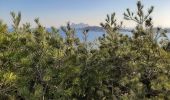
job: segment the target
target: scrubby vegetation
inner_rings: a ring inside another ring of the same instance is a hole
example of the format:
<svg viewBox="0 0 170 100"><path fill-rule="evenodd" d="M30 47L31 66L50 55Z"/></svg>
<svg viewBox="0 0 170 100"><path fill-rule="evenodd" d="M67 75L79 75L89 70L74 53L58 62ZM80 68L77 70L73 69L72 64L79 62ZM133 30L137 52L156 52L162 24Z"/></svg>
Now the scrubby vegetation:
<svg viewBox="0 0 170 100"><path fill-rule="evenodd" d="M13 22L13 31L9 33L7 25L0 22L0 100L170 100L170 64L169 41L164 30L158 28L156 32L153 29L152 19L150 16L153 10L152 6L145 15L143 10L143 6L140 1L137 4L137 12L133 13L128 8L124 15L125 19L136 22L137 26L132 33L132 37L127 36L120 33L119 30L122 26L122 22L118 23L115 18L115 13L108 15L105 23L101 23L101 26L106 30L106 34L99 38L99 45L94 47L87 41L88 29L83 32L84 36L82 41L76 36L75 29L71 28L69 23L66 27L61 28L66 35L64 38L56 28L52 27L51 31L47 31L40 23L39 19L35 19L37 26L35 29L31 29L29 23L20 26L21 14L11 13Z"/></svg>

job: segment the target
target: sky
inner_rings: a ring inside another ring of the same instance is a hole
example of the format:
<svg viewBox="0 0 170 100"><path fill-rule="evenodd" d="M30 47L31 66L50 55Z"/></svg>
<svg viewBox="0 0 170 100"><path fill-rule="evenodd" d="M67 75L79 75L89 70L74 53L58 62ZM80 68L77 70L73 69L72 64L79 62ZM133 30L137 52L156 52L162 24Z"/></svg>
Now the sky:
<svg viewBox="0 0 170 100"><path fill-rule="evenodd" d="M128 27L132 27L135 26L135 23L128 21L123 20L123 15L124 11L128 8L132 9L132 11L136 11L136 4L137 0L0 0L0 20L2 20L9 25L10 27L12 22L10 14L11 10L12 11L16 12L21 11L22 15L22 19L21 23L30 22L32 26L35 26L34 19L38 17L40 18L40 22L45 26L48 27L53 26L58 27L62 25L64 25L68 22L75 23L83 23L91 25L95 25L99 26L101 22L104 22L106 15L111 13L116 12L117 18L120 21L124 21L124 26ZM170 0L141 0L145 7L144 9L146 10L151 6L153 5L155 7L154 11L152 15L154 23L154 26L165 27L170 27L170 12L169 14L170 8Z"/></svg>

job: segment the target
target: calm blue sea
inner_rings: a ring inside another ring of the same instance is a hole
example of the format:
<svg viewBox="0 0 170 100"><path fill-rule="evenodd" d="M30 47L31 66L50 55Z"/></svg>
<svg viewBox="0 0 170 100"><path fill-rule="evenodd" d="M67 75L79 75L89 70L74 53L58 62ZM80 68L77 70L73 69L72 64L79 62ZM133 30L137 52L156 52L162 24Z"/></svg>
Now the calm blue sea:
<svg viewBox="0 0 170 100"><path fill-rule="evenodd" d="M97 39L99 39L97 38L101 36L106 33L103 31L89 31L88 34L88 41L93 41ZM82 41L83 33L82 31L76 31L76 34ZM125 35L132 36L132 33L130 32L119 32ZM168 38L170 39L170 33L167 33Z"/></svg>
<svg viewBox="0 0 170 100"><path fill-rule="evenodd" d="M93 41L97 39L104 34L106 33L103 31L89 31L88 34L88 41ZM83 38L83 30L76 30L76 36L80 38L81 41ZM125 35L132 36L132 33L130 32L121 31L120 33L121 33ZM65 33L64 35L63 31L59 30L61 31L59 31L62 36L65 37ZM168 38L170 39L170 33L167 33ZM12 27L10 30L9 28L9 32L12 32L13 31ZM51 31L51 29L49 28L46 29L49 31Z"/></svg>
<svg viewBox="0 0 170 100"><path fill-rule="evenodd" d="M101 36L104 36L102 35L106 33L103 31L89 31L88 34L88 41L93 41L97 39ZM76 31L76 35L82 40L83 35L83 31ZM133 35L129 32L120 32L123 34L130 36L131 36Z"/></svg>

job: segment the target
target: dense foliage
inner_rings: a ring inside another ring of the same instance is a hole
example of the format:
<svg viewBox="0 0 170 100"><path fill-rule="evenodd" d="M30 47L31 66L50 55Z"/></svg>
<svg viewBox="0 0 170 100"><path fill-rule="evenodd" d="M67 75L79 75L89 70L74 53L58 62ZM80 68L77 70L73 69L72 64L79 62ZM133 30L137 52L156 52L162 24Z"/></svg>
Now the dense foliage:
<svg viewBox="0 0 170 100"><path fill-rule="evenodd" d="M81 40L76 36L75 29L71 28L70 24L61 28L65 35L63 37L55 27L51 27L51 31L47 31L45 27L42 26L38 18L34 20L37 25L36 29L31 29L29 22L20 26L21 17L21 13L11 13L13 22L13 31L8 31L8 26L0 21L0 100L170 100L170 64L169 41L166 35L166 31L159 28L155 31L150 15L153 10L153 6L147 11L143 11L143 6L140 1L137 4L137 12L133 13L128 8L124 15L124 19L136 22L137 26L132 32L133 36L131 37L120 33L118 29L121 29L122 23L118 24L115 18L115 12L111 16L107 15L106 23L100 23L107 33L98 39L99 45L93 45L87 40L88 36L88 30L83 31L83 40Z"/></svg>

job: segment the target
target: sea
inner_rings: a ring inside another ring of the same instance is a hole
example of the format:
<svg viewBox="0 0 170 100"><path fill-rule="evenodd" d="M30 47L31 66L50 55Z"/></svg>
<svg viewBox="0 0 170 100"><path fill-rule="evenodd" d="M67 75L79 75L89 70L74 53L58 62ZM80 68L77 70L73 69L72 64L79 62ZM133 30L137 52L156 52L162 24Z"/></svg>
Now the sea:
<svg viewBox="0 0 170 100"><path fill-rule="evenodd" d="M103 36L103 34L107 34L103 31L89 31L88 34L88 41L93 41L98 39L98 38ZM80 38L81 41L83 38L83 31L78 30L77 32L76 30L76 36ZM127 35L131 37L132 36L132 32L123 31L119 32L124 35ZM166 33L166 34L168 38L169 40L170 38L170 33Z"/></svg>
<svg viewBox="0 0 170 100"><path fill-rule="evenodd" d="M98 38L104 36L102 35L107 33L103 31L91 31L91 29L88 33L87 38L87 40L92 42L93 41L97 40ZM76 30L76 32L75 32L77 37L81 40L83 40L83 31L81 30ZM125 35L132 36L131 32L120 32ZM64 32L60 31L60 33L64 38L65 36Z"/></svg>
<svg viewBox="0 0 170 100"><path fill-rule="evenodd" d="M102 35L107 33L103 31L96 31L90 30L88 33L88 39L87 37L88 41L92 41L90 42L97 40L98 38L104 36ZM76 30L76 36L81 40L83 40L83 30ZM128 31L120 31L121 34L130 36L131 38L132 34L132 33ZM63 31L59 30L60 34L64 37L65 37L65 33ZM166 33L166 34L169 40L170 38L170 32L168 33ZM12 27L10 30L9 28L9 32L12 32L13 31ZM51 29L49 28L46 30L51 31Z"/></svg>

